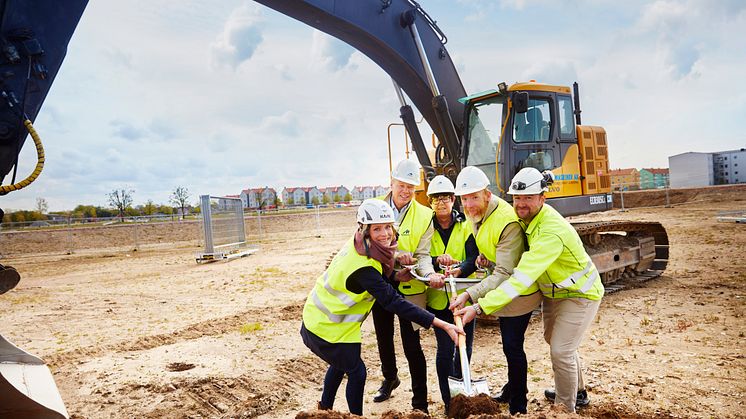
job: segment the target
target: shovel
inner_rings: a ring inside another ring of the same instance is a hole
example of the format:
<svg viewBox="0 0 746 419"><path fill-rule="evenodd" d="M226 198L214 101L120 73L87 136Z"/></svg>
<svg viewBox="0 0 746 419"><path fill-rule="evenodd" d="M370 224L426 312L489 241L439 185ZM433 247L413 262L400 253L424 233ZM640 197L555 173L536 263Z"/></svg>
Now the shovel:
<svg viewBox="0 0 746 419"><path fill-rule="evenodd" d="M466 335L459 335L457 345L459 350L460 362L462 373L462 378L448 377L449 390L452 398L459 394L463 394L467 396L475 396L482 393L489 395L489 385L486 379L480 379L472 380L470 370L466 346ZM456 284L453 277L450 276L447 270L447 278L452 296L455 300L457 293ZM457 327L463 328L463 323L460 315L455 315L454 320Z"/></svg>

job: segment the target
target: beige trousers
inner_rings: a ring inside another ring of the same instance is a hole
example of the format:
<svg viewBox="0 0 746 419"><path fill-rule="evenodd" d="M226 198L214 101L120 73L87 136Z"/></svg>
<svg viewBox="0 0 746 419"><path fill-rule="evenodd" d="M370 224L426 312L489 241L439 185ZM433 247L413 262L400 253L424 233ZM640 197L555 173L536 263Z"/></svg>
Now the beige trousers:
<svg viewBox="0 0 746 419"><path fill-rule="evenodd" d="M564 404L571 413L575 411L577 392L585 387L582 374L580 358L577 351L584 335L598 311L600 300L594 301L582 298L553 299L544 297L543 302L543 310L544 336L547 343L549 343L556 390L555 404Z"/></svg>

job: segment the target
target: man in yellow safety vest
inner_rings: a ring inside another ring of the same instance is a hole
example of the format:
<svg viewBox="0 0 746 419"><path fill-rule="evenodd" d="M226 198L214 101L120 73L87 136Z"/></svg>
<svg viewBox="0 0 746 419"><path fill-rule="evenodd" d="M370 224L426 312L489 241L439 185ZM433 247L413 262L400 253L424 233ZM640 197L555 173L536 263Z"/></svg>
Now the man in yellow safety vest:
<svg viewBox="0 0 746 419"><path fill-rule="evenodd" d="M495 289L489 292L476 304L458 310L467 322L483 311L489 314L501 309L530 287L538 285L543 295L543 319L545 340L549 343L556 390L545 390L546 397L564 405L573 413L577 406L587 405L589 401L584 385L578 348L583 337L595 316L604 293L604 289L599 274L575 229L554 209L545 203L544 193L554 180L550 172L540 173L536 168L524 168L517 173L511 183L508 193L513 195L513 206L518 216L526 226L526 233L529 250L524 253L509 279L503 282Z"/></svg>
<svg viewBox="0 0 746 419"><path fill-rule="evenodd" d="M488 188L490 182L484 172L473 166L467 166L459 174L456 181L456 194L460 196L465 213L474 226L475 236L481 259L493 267L490 275L458 297L454 305L461 306L467 302L482 302L482 298L501 283L509 278L525 249L525 236L519 220L510 204L491 193ZM499 321L503 350L507 361L508 371L508 380L500 393L494 398L498 401L508 403L511 414L527 412L527 375L528 365L524 347L524 338L532 312L541 303L541 296L535 284L521 291L517 298L500 310L490 314L499 317Z"/></svg>
<svg viewBox="0 0 746 419"><path fill-rule="evenodd" d="M391 174L391 193L382 198L393 210L395 217L395 224L398 234L398 249L395 256L397 267L412 266L420 276L428 278L430 287L439 288L444 284L443 275L435 272L430 255L430 244L433 233L432 218L432 209L424 206L414 199L416 186L420 184L420 176L419 165L415 161L406 159L398 163ZM374 397L374 402L381 402L388 399L392 391L401 384L398 375L394 346L394 315L377 304L373 306L373 318L384 380L378 392ZM409 366L413 396L412 401L412 408L428 413L426 367L426 360L421 347L419 329L415 329L411 322L400 317L399 321L403 350ZM423 308L426 308L426 292L428 285L416 279L398 283L398 291L409 301Z"/></svg>

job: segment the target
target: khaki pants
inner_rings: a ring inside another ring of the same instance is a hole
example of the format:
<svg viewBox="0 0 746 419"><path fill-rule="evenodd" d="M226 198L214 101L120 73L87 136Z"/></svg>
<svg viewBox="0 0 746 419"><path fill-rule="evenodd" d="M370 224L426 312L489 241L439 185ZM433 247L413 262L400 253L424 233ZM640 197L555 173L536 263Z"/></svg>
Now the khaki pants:
<svg viewBox="0 0 746 419"><path fill-rule="evenodd" d="M578 390L585 387L582 374L580 358L577 351L584 334L589 327L597 312L600 302L581 298L553 299L544 297L543 302L543 310L544 336L546 341L550 346L551 357L554 374L556 394L555 404L564 404L570 412L574 412L577 394Z"/></svg>

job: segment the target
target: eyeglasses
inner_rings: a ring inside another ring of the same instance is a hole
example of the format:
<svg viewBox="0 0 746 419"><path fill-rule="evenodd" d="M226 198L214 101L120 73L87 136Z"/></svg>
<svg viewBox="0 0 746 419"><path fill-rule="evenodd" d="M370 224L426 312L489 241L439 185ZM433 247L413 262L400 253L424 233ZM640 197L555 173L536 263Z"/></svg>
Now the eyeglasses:
<svg viewBox="0 0 746 419"><path fill-rule="evenodd" d="M451 196L447 195L443 195L441 196L435 196L430 199L431 204L442 203L446 203L451 201Z"/></svg>

